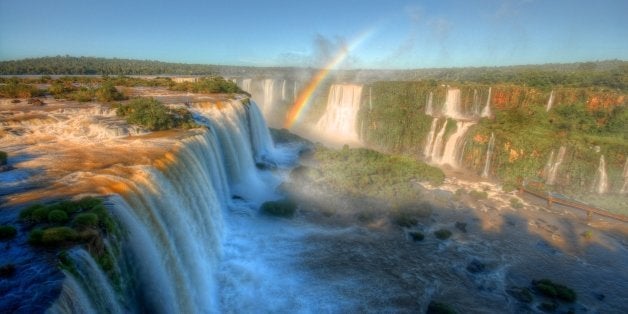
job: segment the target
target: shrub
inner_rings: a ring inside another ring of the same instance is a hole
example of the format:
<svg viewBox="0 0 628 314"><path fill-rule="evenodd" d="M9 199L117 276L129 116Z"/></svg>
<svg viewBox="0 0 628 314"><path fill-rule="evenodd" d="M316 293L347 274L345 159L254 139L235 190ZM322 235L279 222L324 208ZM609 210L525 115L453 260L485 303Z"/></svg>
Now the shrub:
<svg viewBox="0 0 628 314"><path fill-rule="evenodd" d="M563 285L555 283L548 279L542 279L537 281L533 281L532 283L535 289L545 296L552 298L557 298L569 302L574 302L577 297L576 293L571 289Z"/></svg>
<svg viewBox="0 0 628 314"><path fill-rule="evenodd" d="M84 210L89 209L95 208L103 203L101 199L89 196L82 198L76 202L80 208Z"/></svg>
<svg viewBox="0 0 628 314"><path fill-rule="evenodd" d="M588 240L592 239L593 235L593 232L591 230L587 230L585 231L581 234L583 238L584 237L587 241Z"/></svg>
<svg viewBox="0 0 628 314"><path fill-rule="evenodd" d="M511 198L510 201L511 208L512 207L516 209L520 209L523 208L523 204L519 199L515 198Z"/></svg>
<svg viewBox="0 0 628 314"><path fill-rule="evenodd" d="M266 202L262 204L261 209L262 213L269 215L283 217L292 217L296 210L296 205L293 201L286 199L282 199L284 200L272 201Z"/></svg>
<svg viewBox="0 0 628 314"><path fill-rule="evenodd" d="M52 223L63 223L69 220L67 213L63 210L55 209L56 210L51 210L48 214L48 221Z"/></svg>
<svg viewBox="0 0 628 314"><path fill-rule="evenodd" d="M15 227L10 225L0 225L0 240L6 240L14 238L17 234L17 231Z"/></svg>
<svg viewBox="0 0 628 314"><path fill-rule="evenodd" d="M0 151L0 166L8 164L7 163L8 156L6 152L2 151Z"/></svg>
<svg viewBox="0 0 628 314"><path fill-rule="evenodd" d="M441 240L445 240L451 237L452 233L452 232L446 229L440 229L436 231L435 230L434 234L437 238Z"/></svg>
<svg viewBox="0 0 628 314"><path fill-rule="evenodd" d="M446 304L438 302L432 301L428 304L428 308L426 314L453 314L458 313Z"/></svg>
<svg viewBox="0 0 628 314"><path fill-rule="evenodd" d="M49 207L43 206L41 206L34 210L30 218L30 220L36 223L43 222L47 220L48 218L48 214L50 210Z"/></svg>
<svg viewBox="0 0 628 314"><path fill-rule="evenodd" d="M32 216L35 211L40 208L45 208L45 206L41 204L35 204L26 208L21 211L19 216L20 220L22 220L27 221L32 219Z"/></svg>
<svg viewBox="0 0 628 314"><path fill-rule="evenodd" d="M133 100L127 105L118 104L116 112L118 116L125 117L128 123L139 125L153 131L169 129L179 127L195 127L196 125L190 112L184 109L170 110L159 101L152 98L139 98Z"/></svg>
<svg viewBox="0 0 628 314"><path fill-rule="evenodd" d="M488 195L489 194L485 191L472 190L467 194L473 198L477 200L483 199L487 199Z"/></svg>
<svg viewBox="0 0 628 314"><path fill-rule="evenodd" d="M32 230L31 230L29 234L28 241L29 243L34 245L41 244L42 239L43 235L43 230L40 228L36 228Z"/></svg>
<svg viewBox="0 0 628 314"><path fill-rule="evenodd" d="M72 225L76 227L95 227L99 224L98 223L99 220L97 215L93 213L80 213L75 216L72 222Z"/></svg>
<svg viewBox="0 0 628 314"><path fill-rule="evenodd" d="M41 244L49 246L56 246L64 244L68 242L72 242L78 238L78 234L74 229L67 227L52 227L54 228L44 229L41 239Z"/></svg>
<svg viewBox="0 0 628 314"><path fill-rule="evenodd" d="M102 84L95 92L95 96L98 101L104 102L117 101L126 99L125 95L118 91L112 82L107 81Z"/></svg>
<svg viewBox="0 0 628 314"><path fill-rule="evenodd" d="M394 215L393 220L396 225L407 228L414 226L418 224L418 219L413 216L412 214L405 212L399 212Z"/></svg>

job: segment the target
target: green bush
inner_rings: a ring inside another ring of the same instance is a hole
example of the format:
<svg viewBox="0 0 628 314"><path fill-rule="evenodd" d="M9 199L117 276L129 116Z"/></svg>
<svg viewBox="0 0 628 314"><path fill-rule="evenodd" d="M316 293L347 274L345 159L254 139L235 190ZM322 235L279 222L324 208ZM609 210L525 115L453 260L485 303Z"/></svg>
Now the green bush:
<svg viewBox="0 0 628 314"><path fill-rule="evenodd" d="M488 193L484 191L472 190L467 194L473 198L477 200L483 199L487 199L488 195Z"/></svg>
<svg viewBox="0 0 628 314"><path fill-rule="evenodd" d="M294 215L297 206L296 203L288 199L282 199L284 200L273 201L269 201L262 204L261 209L262 213L273 216L286 217L291 217Z"/></svg>
<svg viewBox="0 0 628 314"><path fill-rule="evenodd" d="M75 216L72 222L72 225L76 227L83 227L81 228L90 227L94 227L98 226L99 219L97 215L94 213L80 213Z"/></svg>
<svg viewBox="0 0 628 314"><path fill-rule="evenodd" d="M153 131L170 129L172 128L183 127L187 128L196 127L195 123L190 112L184 109L169 109L156 99L150 98L140 98L132 100L128 105L118 104L116 112L118 116L125 117L128 123L139 125Z"/></svg>
<svg viewBox="0 0 628 314"><path fill-rule="evenodd" d="M523 204L518 198L511 198L510 201L511 208L512 207L516 209L520 209L523 208L524 205Z"/></svg>
<svg viewBox="0 0 628 314"><path fill-rule="evenodd" d="M6 240L14 238L17 234L17 231L15 227L10 225L0 225L0 240Z"/></svg>
<svg viewBox="0 0 628 314"><path fill-rule="evenodd" d="M418 220L415 216L410 213L404 212L398 212L393 216L393 220L395 224L402 227L409 228L414 226L418 224Z"/></svg>
<svg viewBox="0 0 628 314"><path fill-rule="evenodd" d="M125 95L118 91L112 82L106 81L95 91L95 96L97 101L106 102L117 101L126 99Z"/></svg>
<svg viewBox="0 0 628 314"><path fill-rule="evenodd" d="M55 209L56 210L51 210L48 214L48 221L52 223L63 223L69 220L67 213L63 210Z"/></svg>
<svg viewBox="0 0 628 314"><path fill-rule="evenodd" d="M432 301L428 304L428 308L426 314L453 314L457 313L456 311L452 309L449 305L443 303Z"/></svg>
<svg viewBox="0 0 628 314"><path fill-rule="evenodd" d="M73 229L69 227L54 227L43 230L43 233L41 237L41 244L49 246L56 246L68 243L77 240L78 236L77 232Z"/></svg>
<svg viewBox="0 0 628 314"><path fill-rule="evenodd" d="M0 166L5 165L7 164L8 156L6 152L2 151L0 151Z"/></svg>
<svg viewBox="0 0 628 314"><path fill-rule="evenodd" d="M440 229L436 231L435 230L434 234L437 238L441 240L445 240L451 237L452 233L452 232L446 229Z"/></svg>
<svg viewBox="0 0 628 314"><path fill-rule="evenodd" d="M97 207L103 203L102 199L94 197L88 196L82 198L76 202L81 209L85 210Z"/></svg>
<svg viewBox="0 0 628 314"><path fill-rule="evenodd" d="M43 235L43 230L40 228L35 228L29 232L28 242L34 245L41 244Z"/></svg>
<svg viewBox="0 0 628 314"><path fill-rule="evenodd" d="M49 207L42 206L34 210L31 216L30 220L36 223L43 222L44 222L48 219L48 215L50 211Z"/></svg>
<svg viewBox="0 0 628 314"><path fill-rule="evenodd" d="M577 298L575 291L563 285L555 283L548 279L543 279L532 282L534 288L542 294L548 297L560 299L569 302L574 302Z"/></svg>

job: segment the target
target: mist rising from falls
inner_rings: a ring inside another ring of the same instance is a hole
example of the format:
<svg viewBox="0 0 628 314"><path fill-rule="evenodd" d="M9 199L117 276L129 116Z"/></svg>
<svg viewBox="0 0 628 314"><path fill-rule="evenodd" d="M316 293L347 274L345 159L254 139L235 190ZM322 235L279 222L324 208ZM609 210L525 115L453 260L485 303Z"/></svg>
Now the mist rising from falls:
<svg viewBox="0 0 628 314"><path fill-rule="evenodd" d="M337 84L331 85L325 112L316 124L316 129L320 131L326 135L335 137L346 141L355 142L359 142L357 130L357 114L360 107L360 102L362 90L362 85Z"/></svg>
<svg viewBox="0 0 628 314"><path fill-rule="evenodd" d="M491 136L489 141L488 144L486 156L483 170L481 174L482 178L488 178L489 176L491 160L495 144L495 137L493 132L491 132Z"/></svg>

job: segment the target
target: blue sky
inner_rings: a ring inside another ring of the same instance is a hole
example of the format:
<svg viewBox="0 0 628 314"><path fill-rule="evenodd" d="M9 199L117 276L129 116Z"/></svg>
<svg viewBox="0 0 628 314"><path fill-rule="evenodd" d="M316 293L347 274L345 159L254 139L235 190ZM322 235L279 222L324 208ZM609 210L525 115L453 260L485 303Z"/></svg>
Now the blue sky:
<svg viewBox="0 0 628 314"><path fill-rule="evenodd" d="M628 1L620 0L571 1L563 0L503 0L451 1L355 0L278 1L247 0L198 1L44 0L0 0L0 60L59 55L88 56L159 60L175 62L266 66L319 66L360 34L369 33L340 66L347 68L410 68L508 65L617 59L628 60Z"/></svg>

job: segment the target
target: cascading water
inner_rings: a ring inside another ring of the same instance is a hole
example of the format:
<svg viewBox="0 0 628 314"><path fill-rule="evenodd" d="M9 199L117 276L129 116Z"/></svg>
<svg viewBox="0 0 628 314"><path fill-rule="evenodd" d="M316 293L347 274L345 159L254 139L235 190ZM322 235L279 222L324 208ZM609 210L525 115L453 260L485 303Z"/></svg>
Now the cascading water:
<svg viewBox="0 0 628 314"><path fill-rule="evenodd" d="M492 87L489 87L488 94L485 106L482 111L481 113L481 117L489 117L491 116L491 112L490 105L491 95Z"/></svg>
<svg viewBox="0 0 628 314"><path fill-rule="evenodd" d="M548 111L552 108L554 100L554 90L552 90L550 94L549 99L548 99L546 107L546 111Z"/></svg>
<svg viewBox="0 0 628 314"><path fill-rule="evenodd" d="M459 119L464 118L464 116L461 110L461 106L460 101L461 103L460 89L450 88L447 91L446 100L443 109L443 116L450 117L455 119Z"/></svg>
<svg viewBox="0 0 628 314"><path fill-rule="evenodd" d="M282 101L285 101L286 99L286 85L287 81L284 79L282 83L281 96Z"/></svg>
<svg viewBox="0 0 628 314"><path fill-rule="evenodd" d="M604 194L608 192L608 179L606 169L606 165L604 155L601 155L597 171L596 184L595 189L596 193L600 194Z"/></svg>
<svg viewBox="0 0 628 314"><path fill-rule="evenodd" d="M242 80L242 89L251 95L252 91L251 87L252 79L247 78Z"/></svg>
<svg viewBox="0 0 628 314"><path fill-rule="evenodd" d="M490 139L488 143L487 151L483 170L481 176L484 178L488 178L489 176L490 167L491 159L493 152L495 144L495 137L493 132L492 131Z"/></svg>
<svg viewBox="0 0 628 314"><path fill-rule="evenodd" d="M474 122L457 121L457 127L455 133L450 136L447 140L444 151L442 156L438 162L441 164L447 164L453 167L458 167L458 162L461 151L461 147L463 142L464 136L470 127L476 123L472 123Z"/></svg>
<svg viewBox="0 0 628 314"><path fill-rule="evenodd" d="M473 113L474 117L476 117L480 116L480 108L479 110L480 104L479 96L477 90L478 89L474 89L473 100Z"/></svg>
<svg viewBox="0 0 628 314"><path fill-rule="evenodd" d="M433 92L430 92L428 96L427 101L425 112L426 115L432 116L433 114Z"/></svg>
<svg viewBox="0 0 628 314"><path fill-rule="evenodd" d="M369 87L369 110L371 111L373 110L372 101L372 87Z"/></svg>
<svg viewBox="0 0 628 314"><path fill-rule="evenodd" d="M263 102L261 106L262 111L267 117L271 113L273 108L274 94L274 86L275 80L273 79L264 79L262 85L263 83Z"/></svg>
<svg viewBox="0 0 628 314"><path fill-rule="evenodd" d="M446 118L441 128L434 139L433 143L431 144L428 156L429 156L429 160L436 162L440 161L442 151L444 143L444 135L447 127L448 121Z"/></svg>
<svg viewBox="0 0 628 314"><path fill-rule="evenodd" d="M438 118L433 118L432 121L429 133L428 134L423 153L425 158L428 159L431 157L433 147L434 143L434 139L438 122Z"/></svg>
<svg viewBox="0 0 628 314"><path fill-rule="evenodd" d="M559 167L562 163L566 152L566 146L560 146L559 150L555 161L553 161L554 154L553 150L551 153L548 162L549 167L546 166L547 168L546 184L550 185L554 184L557 176Z"/></svg>
<svg viewBox="0 0 628 314"><path fill-rule="evenodd" d="M620 190L620 194L627 194L628 192L628 158L626 158L626 161L623 170L623 176L624 182L621 189Z"/></svg>
<svg viewBox="0 0 628 314"><path fill-rule="evenodd" d="M343 140L348 141L358 142L359 138L356 131L356 127L357 113L359 109L362 90L362 85L337 84L333 84L330 89L328 100L325 112L316 124L316 128L322 131L325 135L339 137Z"/></svg>

